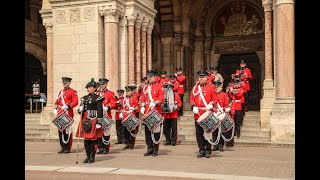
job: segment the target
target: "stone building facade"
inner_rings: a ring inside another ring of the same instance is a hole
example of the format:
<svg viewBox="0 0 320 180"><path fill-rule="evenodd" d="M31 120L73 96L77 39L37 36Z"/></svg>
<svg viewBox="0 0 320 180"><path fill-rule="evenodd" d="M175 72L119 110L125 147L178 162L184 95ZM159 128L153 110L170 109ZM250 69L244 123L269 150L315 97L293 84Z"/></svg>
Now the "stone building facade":
<svg viewBox="0 0 320 180"><path fill-rule="evenodd" d="M44 61L46 66L48 103L45 111L42 112L42 123L50 123L52 116L52 103L61 88L61 76L68 76L73 78L72 87L78 91L80 96L86 94L85 85L92 77L96 79L103 77L109 78L109 89L113 91L124 87L129 83L139 84L147 69L154 68L160 70L164 69L169 73L174 73L176 67L182 67L187 77L185 101L187 109L189 93L196 80L196 72L207 67L217 66L227 82L242 58L247 59L247 65L252 69L254 76L251 103L253 108L257 108L261 113L261 131L271 131L271 142L294 142L295 134L295 100L294 77L294 0L129 0L43 0L40 12L43 25L46 30L46 57ZM50 135L54 136L55 132Z"/></svg>

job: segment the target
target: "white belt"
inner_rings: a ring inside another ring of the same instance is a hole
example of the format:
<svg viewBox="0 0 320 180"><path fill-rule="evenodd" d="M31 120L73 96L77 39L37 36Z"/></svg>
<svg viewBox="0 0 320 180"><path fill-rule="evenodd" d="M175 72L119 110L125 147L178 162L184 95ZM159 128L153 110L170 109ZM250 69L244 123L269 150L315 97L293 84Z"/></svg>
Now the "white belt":
<svg viewBox="0 0 320 180"><path fill-rule="evenodd" d="M196 107L200 110L206 110L206 107Z"/></svg>
<svg viewBox="0 0 320 180"><path fill-rule="evenodd" d="M183 87L183 85L179 85L179 87Z"/></svg>
<svg viewBox="0 0 320 180"><path fill-rule="evenodd" d="M241 100L234 100L231 102L241 102Z"/></svg>

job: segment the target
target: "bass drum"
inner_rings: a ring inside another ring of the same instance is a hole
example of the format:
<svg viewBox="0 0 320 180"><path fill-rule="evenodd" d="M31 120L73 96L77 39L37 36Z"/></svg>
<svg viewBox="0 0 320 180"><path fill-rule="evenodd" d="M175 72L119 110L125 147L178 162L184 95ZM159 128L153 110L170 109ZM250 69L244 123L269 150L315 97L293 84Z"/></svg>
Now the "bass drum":
<svg viewBox="0 0 320 180"><path fill-rule="evenodd" d="M174 92L172 88L164 88L164 101L162 105L162 113L172 113L174 110L175 100L174 96Z"/></svg>

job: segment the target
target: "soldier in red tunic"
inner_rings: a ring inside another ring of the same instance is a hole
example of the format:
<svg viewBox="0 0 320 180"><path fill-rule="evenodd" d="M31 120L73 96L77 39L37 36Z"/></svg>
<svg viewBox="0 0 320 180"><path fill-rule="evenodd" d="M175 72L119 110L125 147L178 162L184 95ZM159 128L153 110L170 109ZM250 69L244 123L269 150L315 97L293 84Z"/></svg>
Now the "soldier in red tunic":
<svg viewBox="0 0 320 180"><path fill-rule="evenodd" d="M103 114L108 116L112 119L111 111L112 109L116 109L117 105L116 103L115 96L114 92L111 91L107 89L108 82L109 80L104 78L100 78L99 80L100 86L100 90L97 94L104 97L103 104ZM108 154L110 149L110 139L110 135L104 133L102 137L98 139L98 144L99 152L96 154ZM105 142L109 142L109 143L105 143Z"/></svg>
<svg viewBox="0 0 320 180"><path fill-rule="evenodd" d="M166 75L166 71L162 70L161 72L160 83L161 84L164 86L168 81L169 83L169 79Z"/></svg>
<svg viewBox="0 0 320 180"><path fill-rule="evenodd" d="M161 78L160 78L158 74L158 70L156 69L151 70L154 71L155 75L156 73L155 77L155 81L156 83L160 83Z"/></svg>
<svg viewBox="0 0 320 180"><path fill-rule="evenodd" d="M143 77L142 76L141 81L138 92L141 96L142 92L142 91L146 84L147 86L148 83L148 81L147 77Z"/></svg>
<svg viewBox="0 0 320 180"><path fill-rule="evenodd" d="M55 101L53 113L56 116L58 112L65 111L69 116L73 118L74 117L73 108L78 105L78 100L77 91L71 88L70 87L71 81L72 79L68 77L62 77L63 89L58 93L58 97L56 101ZM70 152L72 145L72 123L70 126L66 128L63 132L58 131L61 149L58 153L70 153Z"/></svg>
<svg viewBox="0 0 320 180"><path fill-rule="evenodd" d="M179 87L179 83L176 79L176 76L173 74L172 73L169 77L169 81L173 86L173 91L176 92L178 91ZM181 102L182 102L182 101L180 98Z"/></svg>
<svg viewBox="0 0 320 180"><path fill-rule="evenodd" d="M232 105L235 111L234 117L235 127L235 134L239 139L240 135L240 128L243 117L242 110L241 100L243 97L243 88L240 87L239 80L234 80L233 85L234 86L230 86L229 91L229 97L233 98Z"/></svg>
<svg viewBox="0 0 320 180"><path fill-rule="evenodd" d="M121 89L117 90L118 96L119 97L116 97L117 102L115 103L117 103L117 107L116 107L117 109L115 114L116 126L117 138L117 142L114 144L121 144L125 142L123 133L123 129L124 127L122 123L121 124L121 119L122 121L123 117L119 117L120 111L122 109L124 97L123 98L124 92L124 90Z"/></svg>
<svg viewBox="0 0 320 180"><path fill-rule="evenodd" d="M198 76L199 77L198 82L193 88L190 94L190 103L194 116L196 132L196 136L197 142L199 149L199 154L196 156L199 158L203 157L210 158L211 156L211 145L204 137L204 131L202 127L197 123L198 118L204 113L207 111L212 111L213 107L213 103L216 98L216 93L214 92L214 88L212 88L212 85L207 83L208 74L206 71L202 70L197 72ZM204 99L201 98L202 94Z"/></svg>
<svg viewBox="0 0 320 180"><path fill-rule="evenodd" d="M175 91L174 94L174 101L175 99L173 110L174 108L174 111L170 113L163 113L164 121L164 133L166 140L165 146L168 145L170 145L175 146L177 142L177 123L178 113L178 109L182 107L182 102L179 96ZM173 84L170 83L170 82L165 85L165 88L169 88L173 89L174 88Z"/></svg>
<svg viewBox="0 0 320 180"><path fill-rule="evenodd" d="M95 94L96 85L97 85L93 78L92 78L90 82L86 84L86 90L87 88L88 95L82 97L78 112L81 113L81 117L76 135L76 137L81 137L85 139L84 141L84 145L86 153L86 159L82 162L85 163L93 163L95 160L96 149L97 139L98 138L102 136L102 128L100 123L98 122L101 122L103 118L103 109L102 102L104 98L103 96L98 96L100 95Z"/></svg>
<svg viewBox="0 0 320 180"><path fill-rule="evenodd" d="M208 81L207 79L208 82L206 83L213 84L214 83L215 77L212 73L212 68L208 67L206 70L208 74Z"/></svg>
<svg viewBox="0 0 320 180"><path fill-rule="evenodd" d="M121 111L121 116L123 116L123 120L124 119L131 114L132 114L137 117L137 113L138 114L140 113L136 111L139 109L139 103L137 98L133 96L133 87L131 86L126 86L125 88L126 92L126 96L123 101L123 105ZM122 149L133 149L135 144L135 139L137 139L130 134L137 134L138 129L138 125L135 129L130 132L124 126L123 131L125 139L125 147Z"/></svg>
<svg viewBox="0 0 320 180"><path fill-rule="evenodd" d="M227 107L228 107L229 103L228 96L229 95L222 91L222 84L220 81L216 81L215 83L214 81L215 90L218 99L215 99L214 102L214 109L213 111L217 113L221 113L225 112ZM223 138L220 138L218 145L214 146L214 149L212 150L218 150L222 152L223 151L224 142ZM215 140L218 135L218 131L217 130L213 132L213 137L216 137L214 138L213 139L214 142ZM220 110L219 105L221 108L221 110ZM222 112L221 111L222 110Z"/></svg>
<svg viewBox="0 0 320 180"><path fill-rule="evenodd" d="M186 77L182 74L182 68L178 67L177 69L176 67L176 71L175 76L177 77L176 79L179 83L179 87L177 91L177 92L179 95L182 102L183 103L183 100L185 99L183 99L185 91L184 89L184 85ZM178 109L180 110L179 111L178 116L182 116L183 114L183 104L182 107Z"/></svg>
<svg viewBox="0 0 320 180"><path fill-rule="evenodd" d="M156 82L155 79L156 73L152 70L148 70L147 73L148 80L149 84L143 89L143 92L141 98L141 107L140 111L142 115L148 114L151 110L155 109L160 114L162 114L161 104L162 104L164 99L164 95L163 88L161 84ZM153 143L151 136L151 131L145 125L145 135L147 147L147 152L143 155L146 156L150 156L150 155L154 156L158 156L158 152L160 143L157 144ZM156 141L158 141L160 137L160 133L154 133L154 137Z"/></svg>
<svg viewBox="0 0 320 180"><path fill-rule="evenodd" d="M236 74L240 74L240 78L245 82L245 91L246 91L244 95L245 99L245 111L248 111L249 94L250 92L250 80L252 80L252 74L250 69L246 67L246 64L244 60L241 60L240 63L240 67L236 72Z"/></svg>

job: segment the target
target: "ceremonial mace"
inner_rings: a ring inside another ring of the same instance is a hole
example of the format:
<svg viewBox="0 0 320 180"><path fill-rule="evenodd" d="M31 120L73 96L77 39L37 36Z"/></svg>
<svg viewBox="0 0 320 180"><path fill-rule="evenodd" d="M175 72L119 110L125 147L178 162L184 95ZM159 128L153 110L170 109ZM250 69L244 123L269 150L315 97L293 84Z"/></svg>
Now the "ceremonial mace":
<svg viewBox="0 0 320 180"><path fill-rule="evenodd" d="M77 157L76 164L78 164L78 160L79 148L80 134L82 122L81 124L82 116L83 109L80 113L80 119L78 127L78 131L76 132L78 132L78 136L77 149ZM82 106L84 102L84 99L81 99L81 103L80 106Z"/></svg>

